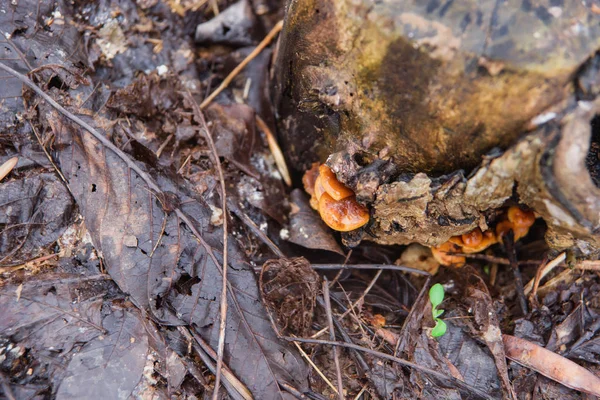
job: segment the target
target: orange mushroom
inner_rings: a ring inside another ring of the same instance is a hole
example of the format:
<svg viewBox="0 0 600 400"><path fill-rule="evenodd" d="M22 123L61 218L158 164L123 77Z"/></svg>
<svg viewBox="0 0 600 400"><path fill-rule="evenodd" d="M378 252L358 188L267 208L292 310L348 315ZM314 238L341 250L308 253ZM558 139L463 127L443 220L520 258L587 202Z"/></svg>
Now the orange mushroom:
<svg viewBox="0 0 600 400"><path fill-rule="evenodd" d="M307 171L302 178L302 181L305 191L312 196L314 195L315 182L319 175L319 163L313 163L312 167Z"/></svg>
<svg viewBox="0 0 600 400"><path fill-rule="evenodd" d="M462 267L466 262L466 258L462 256L453 255L452 253L457 253L461 252L461 247L458 245L449 241L437 247L432 248L432 255L441 265L448 266Z"/></svg>
<svg viewBox="0 0 600 400"><path fill-rule="evenodd" d="M534 224L535 220L535 214L531 211L524 210L518 207L514 206L508 209L507 216L508 220L518 227L525 228L529 228Z"/></svg>
<svg viewBox="0 0 600 400"><path fill-rule="evenodd" d="M473 230L465 234L461 235L462 243L463 241L464 246L469 247L475 247L479 245L482 241L483 239L483 234L480 228L476 228Z"/></svg>
<svg viewBox="0 0 600 400"><path fill-rule="evenodd" d="M515 206L509 208L506 214L506 219L497 224L495 230L487 230L483 232L478 228L463 235L451 237L446 243L432 249L433 256L441 265L461 267L465 262L465 257L451 254L454 253L465 253L467 254L480 252L501 240L502 236L512 229L516 241L527 234L529 229L535 221L535 214L531 211L527 211Z"/></svg>
<svg viewBox="0 0 600 400"><path fill-rule="evenodd" d="M334 200L326 191L322 195L319 201L319 213L324 222L330 227L335 230L344 232L354 230L359 228L366 224L369 220L369 214L368 210L357 202L354 196L345 198L341 200Z"/></svg>
<svg viewBox="0 0 600 400"><path fill-rule="evenodd" d="M515 206L513 206L508 209L507 216L508 219L500 222L496 227L496 233L499 239L500 238L511 230L513 231L515 241L527 235L529 229L535 221L535 214L531 211L527 211Z"/></svg>
<svg viewBox="0 0 600 400"><path fill-rule="evenodd" d="M464 253L477 253L482 251L494 244L498 242L494 231L488 230L482 233L480 229L476 228L475 230L469 233L462 235L463 237L464 245L462 249ZM469 237L471 239L465 240L465 236Z"/></svg>
<svg viewBox="0 0 600 400"><path fill-rule="evenodd" d="M335 200L341 200L348 197L354 195L354 192L349 188L337 180L337 178L331 169L326 165L324 164L319 167L319 176L321 179L321 184L327 193Z"/></svg>
<svg viewBox="0 0 600 400"><path fill-rule="evenodd" d="M319 165L315 163L305 174L302 179L305 189L311 196L310 203L311 207L318 211L321 217L326 224L334 230L343 231L350 231L358 228L366 224L369 220L369 214L368 209L357 202L352 190L337 180L335 175L327 165Z"/></svg>

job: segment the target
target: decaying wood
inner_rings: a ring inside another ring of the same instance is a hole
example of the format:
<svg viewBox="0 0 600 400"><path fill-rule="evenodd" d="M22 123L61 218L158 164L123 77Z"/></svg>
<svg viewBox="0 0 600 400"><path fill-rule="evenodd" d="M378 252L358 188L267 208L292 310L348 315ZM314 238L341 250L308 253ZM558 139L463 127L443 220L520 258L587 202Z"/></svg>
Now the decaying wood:
<svg viewBox="0 0 600 400"><path fill-rule="evenodd" d="M435 2L412 1L380 3L321 0L303 0L290 2L277 62L278 80L275 96L279 114L281 140L293 168L306 170L314 160L326 161L340 179L356 192L358 200L371 208L371 223L361 231L345 234L346 243L355 244L362 238L385 244L419 243L438 246L452 236L465 233L478 226L485 230L494 219L496 210L512 200L532 207L548 224L547 241L555 249L573 248L590 257L600 250L600 192L590 175L588 151L592 137L591 122L600 109L596 98L600 81L594 53L600 46L600 27L593 23L598 17L585 4L572 2L559 7L525 7L520 1L494 2L459 1L442 6Z"/></svg>

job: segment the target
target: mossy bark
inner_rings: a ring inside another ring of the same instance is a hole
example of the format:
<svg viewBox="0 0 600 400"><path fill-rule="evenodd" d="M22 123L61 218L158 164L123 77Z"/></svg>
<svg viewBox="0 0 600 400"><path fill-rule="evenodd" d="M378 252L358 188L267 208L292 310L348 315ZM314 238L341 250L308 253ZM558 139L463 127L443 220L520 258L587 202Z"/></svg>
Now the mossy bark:
<svg viewBox="0 0 600 400"><path fill-rule="evenodd" d="M530 119L572 93L572 79L579 66L600 46L600 27L597 23L598 16L579 2L566 2L561 6L551 6L555 1L532 2L512 0L502 2L466 0L449 2L415 0L390 2L375 2L344 0L293 0L289 4L277 62L278 82L276 101L281 123L281 135L292 165L305 170L312 161L324 161L330 153L343 150L349 141L358 143L370 158L389 158L404 171L444 173L477 165L483 154L498 146L504 148L513 143Z"/></svg>
<svg viewBox="0 0 600 400"><path fill-rule="evenodd" d="M361 232L345 236L350 243L363 236L384 244L418 242L433 246L477 226L485 228L495 210L511 198L533 207L549 224L549 244L560 249L576 246L588 255L600 248L598 236L600 195L584 164L591 139L590 121L599 108L596 102L600 76L594 53L600 48L600 29L594 9L579 2L509 0L500 2L490 0L369 2L358 0L292 0L289 4L277 59L274 98L278 113L280 139L292 168L303 171L314 161L327 162L341 180L354 189L359 200L371 207L371 224ZM474 169L469 179L461 171Z"/></svg>

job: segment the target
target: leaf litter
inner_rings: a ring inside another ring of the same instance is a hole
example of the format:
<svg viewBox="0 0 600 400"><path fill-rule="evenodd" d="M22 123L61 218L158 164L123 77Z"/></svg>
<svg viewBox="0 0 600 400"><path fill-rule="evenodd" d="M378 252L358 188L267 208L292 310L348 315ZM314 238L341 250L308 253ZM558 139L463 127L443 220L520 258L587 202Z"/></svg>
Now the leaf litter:
<svg viewBox="0 0 600 400"><path fill-rule="evenodd" d="M500 244L461 270L441 269L434 279L445 286L442 318L448 330L436 340L430 333L435 324L427 294L433 278L392 268L405 248L368 245L342 250L339 237L322 225L299 190L286 190L263 132L274 127L268 96L270 51L262 52L238 77L226 78L278 20L259 15L249 2L239 1L215 17L214 6L179 2L83 2L74 7L43 1L0 2L1 64L28 76L43 92L109 141L101 140L10 73L0 78L0 162L19 156L19 162L0 183L0 254L3 278L0 282L0 384L6 398L77 398L180 397L213 392L218 358L224 232L227 236L228 284L222 382L230 398L273 398L341 396L356 398L582 398L581 392L599 394L594 384L600 358L598 299L600 287L596 273L564 269L564 262L534 286L527 315L520 315L512 272L499 269L497 279L485 273L506 251ZM517 260L539 258L539 263L522 267L525 278L533 278L547 252L533 241L515 246ZM230 83L205 110L206 128L195 106L224 79ZM221 188L215 161L204 135L207 127L223 167L225 191ZM412 265L427 264L431 258L422 250L411 259Z"/></svg>

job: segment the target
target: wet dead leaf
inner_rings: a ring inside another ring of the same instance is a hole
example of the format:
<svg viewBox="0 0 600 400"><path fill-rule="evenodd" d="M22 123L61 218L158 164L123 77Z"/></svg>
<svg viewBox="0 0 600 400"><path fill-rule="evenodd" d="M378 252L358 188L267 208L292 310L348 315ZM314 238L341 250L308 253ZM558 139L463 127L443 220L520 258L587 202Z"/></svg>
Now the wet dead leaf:
<svg viewBox="0 0 600 400"><path fill-rule="evenodd" d="M600 396L600 378L588 370L582 367L570 360L533 343L517 337L509 335L503 335L503 341L507 357L512 360L568 387L577 390L597 396Z"/></svg>
<svg viewBox="0 0 600 400"><path fill-rule="evenodd" d="M122 301L113 301L116 291L113 283L100 277L87 280L80 275L51 274L35 279L30 279L20 287L20 296L16 295L16 286L9 285L0 290L0 338L23 350L23 352L13 353L14 359L4 357L2 362L12 364L11 382L15 393L22 393L33 387L50 386L55 388L57 398L114 398L129 397L144 379L144 367L147 361L146 357L152 350L149 345L148 336L142 317L138 310L124 306ZM31 366L35 369L35 380L26 377Z"/></svg>
<svg viewBox="0 0 600 400"><path fill-rule="evenodd" d="M74 203L68 191L62 181L54 173L41 173L34 175L26 175L17 179L0 183L0 238L0 264L6 264L9 260L11 265L21 263L32 259L40 254L42 250L53 244L63 233L73 217Z"/></svg>
<svg viewBox="0 0 600 400"><path fill-rule="evenodd" d="M142 179L135 173L113 152L105 148L92 136L67 122L52 109L40 104L40 113L44 124L54 135L57 149L58 163L80 208L95 247L102 253L106 269L121 289L130 295L134 304L150 313L157 322L172 325L188 324L214 348L218 345L218 316L221 275L220 271L222 240L222 228L210 226L211 210L205 202L196 198L185 182L175 182L148 158L141 167L149 171L162 188L163 193L153 193ZM230 285L224 361L248 387L256 398L279 398L283 396L276 381L283 380L302 388L306 383L306 369L301 359L275 336L261 303L253 272L232 239L229 243L230 267L229 279ZM211 250L207 251L173 210L176 205L199 231ZM131 236L137 237L137 247L127 247L134 242L126 239Z"/></svg>
<svg viewBox="0 0 600 400"><path fill-rule="evenodd" d="M336 240L332 232L321 219L317 212L310 207L307 196L300 189L294 189L290 196L291 203L290 222L290 237L288 241L310 249L316 249L334 252L343 255L343 251Z"/></svg>

